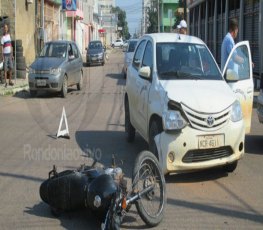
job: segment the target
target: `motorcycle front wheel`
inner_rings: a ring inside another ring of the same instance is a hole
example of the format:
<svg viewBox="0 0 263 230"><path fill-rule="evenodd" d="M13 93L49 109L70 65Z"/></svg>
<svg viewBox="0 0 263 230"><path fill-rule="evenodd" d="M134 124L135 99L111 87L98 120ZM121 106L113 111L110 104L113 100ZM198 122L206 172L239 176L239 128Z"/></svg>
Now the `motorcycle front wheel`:
<svg viewBox="0 0 263 230"><path fill-rule="evenodd" d="M134 194L139 193L144 193L136 202L135 204L138 212L143 221L150 227L156 226L162 221L166 204L166 189L164 176L161 169L158 161L154 154L148 151L142 151L137 157L135 163L132 179L132 188ZM154 188L146 193L142 192L151 186Z"/></svg>

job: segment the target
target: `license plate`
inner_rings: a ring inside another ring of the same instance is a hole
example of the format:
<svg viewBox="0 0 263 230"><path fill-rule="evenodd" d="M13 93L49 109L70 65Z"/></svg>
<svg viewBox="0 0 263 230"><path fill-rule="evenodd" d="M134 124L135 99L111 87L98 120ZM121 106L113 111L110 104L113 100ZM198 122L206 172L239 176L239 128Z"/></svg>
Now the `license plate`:
<svg viewBox="0 0 263 230"><path fill-rule="evenodd" d="M37 82L37 86L46 86L46 80L44 80L40 79L42 80L37 80L36 84Z"/></svg>
<svg viewBox="0 0 263 230"><path fill-rule="evenodd" d="M198 136L198 145L199 149L204 149L215 148L219 147L224 146L224 135L205 135L203 136Z"/></svg>
<svg viewBox="0 0 263 230"><path fill-rule="evenodd" d="M92 57L92 60L95 61L97 60L97 57Z"/></svg>

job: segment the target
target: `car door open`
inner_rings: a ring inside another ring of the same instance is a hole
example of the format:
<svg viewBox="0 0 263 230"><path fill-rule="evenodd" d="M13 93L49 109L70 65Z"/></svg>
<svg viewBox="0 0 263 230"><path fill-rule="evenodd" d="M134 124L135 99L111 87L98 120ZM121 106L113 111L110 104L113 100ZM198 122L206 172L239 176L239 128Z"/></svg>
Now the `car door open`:
<svg viewBox="0 0 263 230"><path fill-rule="evenodd" d="M230 54L224 68L223 73L224 78L230 87L236 95L241 105L242 109L243 117L246 129L246 133L250 133L253 101L254 86L253 85L253 77L252 66L251 53L248 41L244 41L235 45Z"/></svg>

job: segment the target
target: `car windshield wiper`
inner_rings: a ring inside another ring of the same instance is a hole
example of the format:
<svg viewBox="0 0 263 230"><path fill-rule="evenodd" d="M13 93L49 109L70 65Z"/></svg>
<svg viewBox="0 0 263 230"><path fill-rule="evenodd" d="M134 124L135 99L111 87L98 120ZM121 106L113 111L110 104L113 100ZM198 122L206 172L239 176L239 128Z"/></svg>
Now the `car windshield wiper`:
<svg viewBox="0 0 263 230"><path fill-rule="evenodd" d="M162 79L169 79L173 78L180 79L201 79L200 77L201 75L194 74L178 71L168 71L159 73L162 77Z"/></svg>

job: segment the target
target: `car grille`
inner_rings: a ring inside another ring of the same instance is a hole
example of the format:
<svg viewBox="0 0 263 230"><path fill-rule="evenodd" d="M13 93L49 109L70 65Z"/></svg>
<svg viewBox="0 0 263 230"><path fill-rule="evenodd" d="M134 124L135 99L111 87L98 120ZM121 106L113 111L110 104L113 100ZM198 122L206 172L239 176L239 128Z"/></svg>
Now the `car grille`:
<svg viewBox="0 0 263 230"><path fill-rule="evenodd" d="M228 157L232 155L233 153L233 151L231 147L229 146L226 146L217 148L209 149L205 149L191 150L186 153L182 160L185 163L193 163L206 161L223 158L224 157Z"/></svg>
<svg viewBox="0 0 263 230"><path fill-rule="evenodd" d="M230 117L231 113L231 107L230 107L225 110L218 113L214 113L210 114L206 113L202 113L195 111L188 107L184 105L182 105L182 109L183 109L192 127L199 130L208 131L214 131L219 129L223 127L228 121ZM210 117L212 120L213 121L209 123L208 120Z"/></svg>
<svg viewBox="0 0 263 230"><path fill-rule="evenodd" d="M50 70L35 70L35 74L49 74L50 72Z"/></svg>

